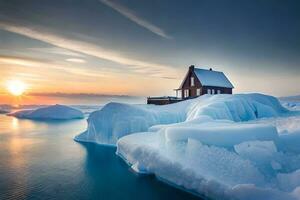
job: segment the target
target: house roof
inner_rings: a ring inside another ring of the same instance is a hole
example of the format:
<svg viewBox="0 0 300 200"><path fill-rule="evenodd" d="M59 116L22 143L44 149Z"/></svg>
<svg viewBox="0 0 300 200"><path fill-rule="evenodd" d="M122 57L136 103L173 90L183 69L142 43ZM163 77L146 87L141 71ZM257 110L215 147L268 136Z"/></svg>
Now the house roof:
<svg viewBox="0 0 300 200"><path fill-rule="evenodd" d="M202 69L198 68L194 68L194 72L199 80L203 86L210 86L221 87L230 88L234 88L234 86L232 84L224 74L225 73L217 71Z"/></svg>

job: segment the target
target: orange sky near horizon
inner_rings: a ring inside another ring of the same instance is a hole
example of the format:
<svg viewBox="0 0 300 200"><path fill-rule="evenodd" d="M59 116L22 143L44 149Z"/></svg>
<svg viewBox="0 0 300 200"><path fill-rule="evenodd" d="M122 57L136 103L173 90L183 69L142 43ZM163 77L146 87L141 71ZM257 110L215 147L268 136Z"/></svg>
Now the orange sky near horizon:
<svg viewBox="0 0 300 200"><path fill-rule="evenodd" d="M87 75L71 74L67 72L57 72L56 70L49 68L45 68L42 70L37 70L34 68L16 65L16 67L8 68L10 67L2 68L0 80L0 104L9 104L13 105L26 104L45 104L64 103L64 100L52 97L47 95L43 96L37 95L30 95L35 93L44 94L54 94L58 93L67 94L92 94L115 95L145 96L154 95L173 95L174 92L170 88L175 88L179 86L181 80L171 79L163 79L154 77L140 76L128 74L115 74L102 76ZM7 82L11 80L18 80L23 82L27 85L23 95L17 96L12 95L8 90ZM0 69L1 67L1 59L0 61Z"/></svg>
<svg viewBox="0 0 300 200"><path fill-rule="evenodd" d="M188 66L177 71L176 79L172 79L130 73L126 74L110 72L103 73L99 72L84 73L78 72L74 73L70 73L67 65L63 70L46 66L39 68L29 65L24 67L24 63L15 61L9 65L2 63L0 58L1 77L0 78L0 104L22 105L29 104L51 104L71 102L71 96L68 101L66 97L60 98L50 95L59 93L67 95L70 94L92 94L115 95L124 95L145 97L148 96L160 96L175 95L173 89L178 88L188 68ZM231 71L231 73L224 71L235 87L233 93L245 93L257 92L280 96L280 94L272 93L277 90L272 86L280 84L283 87L289 88L291 80L297 84L297 73L294 77L290 75L282 75L269 78L271 81L267 82L259 77L253 76L247 76L247 74L242 74L237 71ZM8 90L7 83L10 80L20 80L26 84L26 89L23 95L17 96L12 95ZM37 93L46 95L31 95ZM222 71L221 67L215 70ZM290 79L289 83L284 80Z"/></svg>

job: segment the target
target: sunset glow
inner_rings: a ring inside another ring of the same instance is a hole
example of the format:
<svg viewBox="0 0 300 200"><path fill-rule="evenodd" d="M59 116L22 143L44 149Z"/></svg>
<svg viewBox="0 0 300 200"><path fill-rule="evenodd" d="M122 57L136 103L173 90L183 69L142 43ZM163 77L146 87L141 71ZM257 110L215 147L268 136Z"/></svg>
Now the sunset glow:
<svg viewBox="0 0 300 200"><path fill-rule="evenodd" d="M19 96L23 94L25 91L27 87L25 83L19 80L12 80L7 82L7 89L9 92L11 94L15 96Z"/></svg>
<svg viewBox="0 0 300 200"><path fill-rule="evenodd" d="M142 1L137 6L135 2L123 2L118 0L80 1L46 1L42 4L29 0L26 9L23 8L24 1L0 0L0 36L0 104L11 104L93 103L98 104L104 96L113 98L119 95L135 97L160 96L175 96L174 89L179 88L188 66L193 65L199 68L222 71L235 86L234 93L264 93L280 97L298 94L300 90L299 81L300 66L298 38L299 28L298 20L299 16L298 7L287 5L279 0L276 4L276 11L272 10L266 1L263 6L254 6L257 10L256 16L248 15L248 7L241 3L243 13L229 11L236 7L237 3L222 3L216 8L212 1L196 1L187 4L183 1L170 4L168 1L154 4L150 1ZM61 12L70 8L75 12ZM7 80L20 80L11 82L7 85ZM189 15L178 11L189 11ZM279 27L283 24L291 28ZM88 12L90 8L94 8L93 12ZM168 20L177 18L181 20Z"/></svg>

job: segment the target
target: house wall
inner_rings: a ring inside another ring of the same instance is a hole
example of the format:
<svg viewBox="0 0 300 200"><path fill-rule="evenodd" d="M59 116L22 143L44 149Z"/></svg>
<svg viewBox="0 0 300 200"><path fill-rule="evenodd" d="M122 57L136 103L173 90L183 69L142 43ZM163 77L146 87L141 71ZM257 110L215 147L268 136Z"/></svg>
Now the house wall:
<svg viewBox="0 0 300 200"><path fill-rule="evenodd" d="M208 89L212 89L210 90L214 89L215 90L215 94L217 94L217 90L220 90L221 92L221 94L232 94L232 88L217 87L213 86L204 86L203 89L203 94L207 94L208 93Z"/></svg>
<svg viewBox="0 0 300 200"><path fill-rule="evenodd" d="M189 96L191 97L198 96L195 94L197 94L196 92L197 88L202 88L202 86L200 82L191 68L190 68L182 86L181 94L183 99L184 95L184 90L187 89L189 90ZM194 77L194 84L195 82L194 86L191 86L191 77ZM199 94L201 95L204 93Z"/></svg>

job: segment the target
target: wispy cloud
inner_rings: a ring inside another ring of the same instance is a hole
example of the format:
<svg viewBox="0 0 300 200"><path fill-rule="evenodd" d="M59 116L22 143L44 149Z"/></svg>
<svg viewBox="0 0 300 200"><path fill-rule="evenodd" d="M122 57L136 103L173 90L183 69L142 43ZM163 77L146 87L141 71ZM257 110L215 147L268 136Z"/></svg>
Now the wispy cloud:
<svg viewBox="0 0 300 200"><path fill-rule="evenodd" d="M122 5L116 3L109 0L100 0L100 2L101 2L115 10L127 18L139 25L154 33L155 34L168 39L171 39L172 37L166 34L165 31L149 22L144 19L143 19L135 14L134 11L133 11Z"/></svg>
<svg viewBox="0 0 300 200"><path fill-rule="evenodd" d="M102 73L96 73L95 71L87 70L87 69L71 67L56 63L52 63L45 60L40 60L25 58L21 57L3 56L0 55L0 64L24 66L25 67L33 67L39 69L43 67L49 69L53 69L58 70L62 72L65 72L80 76L98 77L105 77L106 75Z"/></svg>
<svg viewBox="0 0 300 200"><path fill-rule="evenodd" d="M118 95L110 94L92 93L67 93L55 92L53 93L30 93L27 95L34 96L41 96L54 97L71 98L101 98L106 97L110 98L114 97L121 98L135 98L138 96L124 95Z"/></svg>
<svg viewBox="0 0 300 200"><path fill-rule="evenodd" d="M31 50L40 52L50 54L55 54L67 56L84 57L85 57L85 56L79 53L78 53L71 51L61 48L55 47L49 47L45 48L28 48L28 50Z"/></svg>
<svg viewBox="0 0 300 200"><path fill-rule="evenodd" d="M177 77L178 71L170 66L153 63L130 58L126 57L115 52L94 44L83 41L72 39L65 37L46 31L42 28L38 27L31 27L2 22L0 22L0 29L15 33L34 39L45 42L52 45L69 50L96 57L102 59L108 60L126 66L128 70L134 72L147 74L148 76L157 77L161 78L166 76L171 77Z"/></svg>
<svg viewBox="0 0 300 200"><path fill-rule="evenodd" d="M85 63L87 62L83 59L75 58L69 58L65 60L69 62L80 63Z"/></svg>

